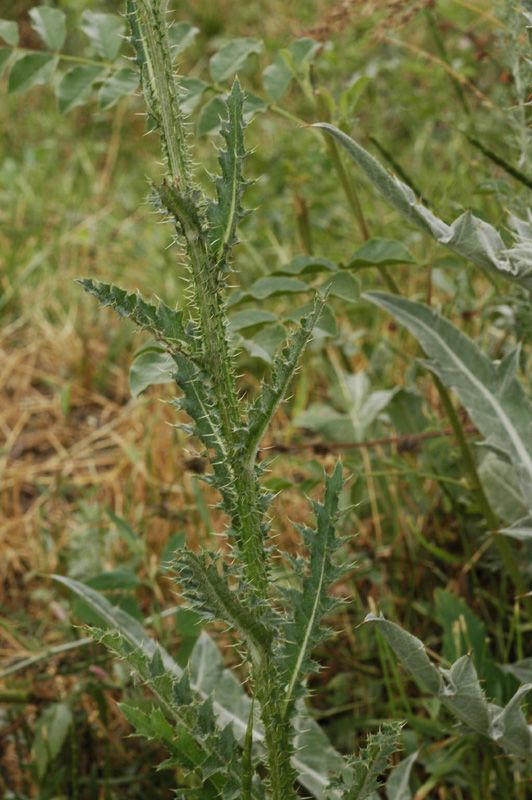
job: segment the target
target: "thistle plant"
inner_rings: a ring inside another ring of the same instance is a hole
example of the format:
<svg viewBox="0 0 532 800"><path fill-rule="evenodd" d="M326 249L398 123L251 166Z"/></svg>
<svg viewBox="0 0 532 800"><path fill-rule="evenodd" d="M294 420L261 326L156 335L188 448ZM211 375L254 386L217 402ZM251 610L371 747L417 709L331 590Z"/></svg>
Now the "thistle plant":
<svg viewBox="0 0 532 800"><path fill-rule="evenodd" d="M396 745L398 726L388 726L369 742L367 754L348 763L335 754L336 775L303 768L310 751L297 753L312 725L301 720L308 674L317 668L311 653L326 633L321 620L338 605L328 590L347 567L337 566L335 555L341 540L334 533L343 481L341 464L325 477L324 500L312 503L317 525L299 528L307 558L282 556L293 570L288 587L275 584L272 566L281 555L271 540L268 508L273 498L260 484L265 465L258 459L260 444L291 382L323 307L324 297L317 295L311 312L289 335L273 362L270 380L264 382L252 403L239 397L236 373L237 354L228 335L225 296L239 224L246 215L241 201L247 182L243 174L246 156L243 113L244 93L237 78L226 100L219 163L212 199L202 192L195 181L191 144L180 102L180 83L175 74L167 24L165 0L127 0L127 14L150 125L159 133L164 160L164 177L151 193L158 211L174 226L176 240L185 256L190 281L187 308L176 309L160 301L150 302L115 286L90 279L79 280L85 290L156 338L171 357L179 396L172 403L193 422L187 431L202 444L211 469L206 480L218 491L226 517L227 557L214 552L184 550L175 556L174 572L185 599L205 620L223 620L236 635L249 670L251 704L239 688L248 716L243 727L221 707L217 695L205 690L194 664L184 671L129 618L91 590L64 578L109 624L108 630L96 634L115 652L126 659L140 678L150 686L160 702L148 714L136 707L123 709L140 734L159 740L170 752L169 764L189 775L188 790L197 790L197 797L243 798L270 797L276 800L295 798L298 779L321 798L369 798Z"/></svg>

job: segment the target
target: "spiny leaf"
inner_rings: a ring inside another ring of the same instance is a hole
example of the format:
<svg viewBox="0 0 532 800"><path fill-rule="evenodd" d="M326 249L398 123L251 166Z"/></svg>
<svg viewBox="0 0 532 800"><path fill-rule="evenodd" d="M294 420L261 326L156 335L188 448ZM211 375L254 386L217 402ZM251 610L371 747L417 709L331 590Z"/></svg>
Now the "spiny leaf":
<svg viewBox="0 0 532 800"><path fill-rule="evenodd" d="M154 304L145 301L139 293L129 293L115 285L87 278L77 280L84 290L97 298L102 306L113 308L121 317L129 318L142 329L150 332L158 339L172 348L176 347L188 349L193 338L186 335L183 323L183 312L172 309L159 300Z"/></svg>
<svg viewBox="0 0 532 800"><path fill-rule="evenodd" d="M332 557L338 545L338 540L335 534L335 527L338 510L339 495L343 486L342 467L338 462L334 472L325 478L325 496L323 504L313 503L317 521L316 530L303 529L305 543L310 552L307 574L303 576L301 591L289 590L287 594L289 619L282 625L281 645L278 652L277 661L279 668L285 679L286 689L283 703L285 716L289 716L293 709L295 699L299 692L302 679L313 667L310 656L315 645L323 638L324 632L321 626L323 616L331 612L338 602L329 596L330 585L338 578L341 571L332 563Z"/></svg>
<svg viewBox="0 0 532 800"><path fill-rule="evenodd" d="M195 610L209 619L218 619L227 622L246 643L255 662L260 661L263 654L269 650L273 637L273 630L264 623L264 614L257 608L248 607L243 592L229 588L227 571L222 577L218 574L215 561L203 554L196 554L189 551L183 551L176 560L177 576L185 596Z"/></svg>
<svg viewBox="0 0 532 800"><path fill-rule="evenodd" d="M311 337L315 325L323 310L323 303L322 299L316 299L313 310L307 318L302 319L300 325L288 340L286 344L275 358L272 367L272 378L271 383L263 383L260 393L249 410L249 430L245 447L245 459L250 462L254 461L256 452L262 438L285 395L294 376L303 353Z"/></svg>
<svg viewBox="0 0 532 800"><path fill-rule="evenodd" d="M327 123L319 123L314 126L322 129L335 138L364 172L371 182L384 198L411 223L415 225L439 242L463 257L483 268L532 288L532 273L528 270L524 269L518 260L511 258L498 231L488 223L476 217L469 212L465 212L450 225L441 220L422 204L418 202L412 189L382 167L380 163L359 144L337 128Z"/></svg>
<svg viewBox="0 0 532 800"><path fill-rule="evenodd" d="M365 295L372 302L388 311L414 335L431 360L428 365L446 385L455 390L473 421L486 438L486 444L505 454L517 471L524 499L528 508L532 510L532 404L516 378L517 352L511 354L498 364L494 364L482 353L474 342L450 323L426 306L400 297L379 292L372 292Z"/></svg>
<svg viewBox="0 0 532 800"><path fill-rule="evenodd" d="M371 797L376 792L380 785L379 779L388 767L391 757L398 750L398 738L402 725L395 723L389 723L376 734L369 735L364 749L356 756L348 759L347 765L341 772L339 777L332 782L331 787L342 790L341 800L365 800Z"/></svg>
<svg viewBox="0 0 532 800"><path fill-rule="evenodd" d="M222 176L215 178L217 201L210 203L208 208L209 232L209 241L212 260L217 269L225 269L230 251L236 241L236 231L238 223L244 214L241 204L241 197L245 183L242 173L243 162L246 154L244 143L243 105L245 97L237 78L225 103L227 117L223 120L220 132L227 146L218 153Z"/></svg>

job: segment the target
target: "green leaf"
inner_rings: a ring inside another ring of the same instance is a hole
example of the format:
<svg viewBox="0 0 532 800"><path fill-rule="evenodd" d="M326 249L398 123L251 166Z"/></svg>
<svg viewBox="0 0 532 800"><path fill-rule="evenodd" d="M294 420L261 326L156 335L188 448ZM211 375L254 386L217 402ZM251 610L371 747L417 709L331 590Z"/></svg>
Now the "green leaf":
<svg viewBox="0 0 532 800"><path fill-rule="evenodd" d="M270 383L266 382L262 384L260 393L251 406L248 413L248 435L245 447L245 458L248 463L254 463L257 450L264 434L268 428L275 413L283 399L293 378L302 355L311 337L318 318L322 314L323 302L317 299L311 314L302 320L297 330L290 336L285 345L276 355L272 367L272 379Z"/></svg>
<svg viewBox="0 0 532 800"><path fill-rule="evenodd" d="M357 302L360 297L360 281L347 272L337 272L335 275L325 281L320 290L327 292L327 296L334 296L349 302Z"/></svg>
<svg viewBox="0 0 532 800"><path fill-rule="evenodd" d="M395 767L391 771L386 782L385 789L387 800L412 800L412 794L410 788L410 777L414 763L418 757L419 752L417 751L405 758Z"/></svg>
<svg viewBox="0 0 532 800"><path fill-rule="evenodd" d="M486 442L491 448L504 453L517 472L525 504L532 510L532 404L515 376L517 364L514 352L496 366L479 349L475 343L447 321L426 306L406 299L378 292L373 292L365 295L369 300L389 312L414 335L423 349L431 359L428 366L449 387L455 390L474 423L486 438Z"/></svg>
<svg viewBox="0 0 532 800"><path fill-rule="evenodd" d="M16 60L10 71L8 83L8 92L12 93L16 92L21 93L28 90L37 85L41 85L47 82L51 77L57 64L57 58L51 54L35 52L23 56Z"/></svg>
<svg viewBox="0 0 532 800"><path fill-rule="evenodd" d="M19 31L17 23L9 20L0 19L0 39L2 39L9 45L13 47L17 46L19 42Z"/></svg>
<svg viewBox="0 0 532 800"><path fill-rule="evenodd" d="M124 68L115 72L103 82L98 94L98 98L100 107L105 110L110 108L122 97L132 94L138 89L139 83L137 72L129 68Z"/></svg>
<svg viewBox="0 0 532 800"><path fill-rule="evenodd" d="M398 748L398 741L401 725L396 723L387 723L378 733L369 735L365 746L358 755L348 759L348 765L332 782L331 786L342 791L342 800L377 800L378 796L376 793L381 784L379 780L384 771L388 768L391 757ZM330 795L331 799L335 795Z"/></svg>
<svg viewBox="0 0 532 800"><path fill-rule="evenodd" d="M80 26L89 39L96 53L104 59L114 61L118 54L122 45L124 30L125 26L121 18L116 15L91 11L87 9L82 13Z"/></svg>
<svg viewBox="0 0 532 800"><path fill-rule="evenodd" d="M314 256L309 256L301 254L274 272L287 275L313 274L323 271L335 272L338 269L335 263L324 257Z"/></svg>
<svg viewBox="0 0 532 800"><path fill-rule="evenodd" d="M197 106L201 100L203 93L208 86L206 82L200 79L191 77L180 77L179 83L182 91L181 94L181 108L184 114L190 114Z"/></svg>
<svg viewBox="0 0 532 800"><path fill-rule="evenodd" d="M282 56L278 54L273 63L268 66L262 73L262 79L263 87L273 102L277 102L286 92L293 78L293 73Z"/></svg>
<svg viewBox="0 0 532 800"><path fill-rule="evenodd" d="M105 73L105 69L97 66L83 65L78 65L66 72L62 78L56 89L56 94L59 104L59 108L62 113L66 113L85 102L89 96L95 81Z"/></svg>
<svg viewBox="0 0 532 800"><path fill-rule="evenodd" d="M188 666L190 677L190 689L203 700L214 692L213 709L220 727L230 724L238 741L243 742L247 731L251 702L240 684L231 672L224 668L220 652L208 634L202 633L194 647ZM111 631L117 631L132 649L138 650L151 662L158 651L165 670L173 681L182 681L184 672L165 650L147 635L141 625L123 610L113 605L97 592L81 583L65 576L53 575L54 579L83 599ZM316 722L305 716L295 721L299 750L292 758L292 763L297 772L300 783L314 793L317 800L325 800L325 790L329 783L330 774L338 770L343 763L342 757L332 748ZM252 737L259 748L263 748L264 734L257 712Z"/></svg>
<svg viewBox="0 0 532 800"><path fill-rule="evenodd" d="M487 452L478 469L479 476L492 508L500 519L513 523L527 515L527 508L519 484L518 476L514 467L492 452Z"/></svg>
<svg viewBox="0 0 532 800"><path fill-rule="evenodd" d="M205 554L197 554L185 549L177 557L175 563L178 580L186 598L190 602L193 609L204 618L221 620L230 625L242 640L246 642L255 663L260 662L262 656L268 652L273 638L273 629L265 624L262 613L257 609L247 607L242 592L239 597L228 585L228 577L222 573L222 578L218 573L215 561Z"/></svg>
<svg viewBox="0 0 532 800"><path fill-rule="evenodd" d="M499 232L486 222L466 212L449 225L440 219L417 200L412 189L382 167L380 163L360 145L336 127L327 123L319 123L312 126L322 129L337 140L362 170L387 202L391 205L408 221L462 257L483 268L501 275L511 280L516 280L528 287L532 287L532 277L528 267L517 254L507 250Z"/></svg>
<svg viewBox="0 0 532 800"><path fill-rule="evenodd" d="M316 337L323 336L335 336L337 332L336 320L334 315L328 305L324 305L314 327L314 332ZM308 317L312 312L314 304L310 303L294 311L290 314L286 316L286 319L295 322L299 322L304 318Z"/></svg>
<svg viewBox="0 0 532 800"><path fill-rule="evenodd" d="M97 298L102 306L111 308L122 317L129 318L142 329L148 331L170 347L186 346L188 341L183 322L183 311L172 309L156 297L156 303L147 302L138 292L130 293L114 285L88 278L75 281L87 292Z"/></svg>
<svg viewBox="0 0 532 800"><path fill-rule="evenodd" d="M250 38L237 38L230 41L211 57L209 64L210 75L213 81L220 82L225 80L235 74L244 64L250 55L260 53L262 49L262 42L256 39Z"/></svg>
<svg viewBox="0 0 532 800"><path fill-rule="evenodd" d="M376 625L404 667L422 688L430 692L459 720L475 732L490 738L511 755L528 758L532 755L532 727L528 726L520 707L524 695L532 688L532 684L523 685L504 708L487 701L477 675L472 659L467 654L461 657L451 665L450 669L437 668L432 665L420 640L403 630L396 624L371 614L366 617L366 622Z"/></svg>
<svg viewBox="0 0 532 800"><path fill-rule="evenodd" d="M34 749L39 777L43 778L47 771L50 764L60 753L73 721L72 714L69 707L66 703L54 703L41 714L37 723L34 744Z"/></svg>
<svg viewBox="0 0 532 800"><path fill-rule="evenodd" d="M434 694L438 694L442 684L442 679L438 671L431 663L427 655L423 644L420 640L404 630L399 626L381 617L377 617L373 614L368 614L365 619L365 623L377 626L405 668L422 688Z"/></svg>
<svg viewBox="0 0 532 800"><path fill-rule="evenodd" d="M316 520L316 530L301 528L304 541L310 555L307 574L301 576L302 590L289 589L286 593L288 620L282 624L281 644L277 660L286 688L284 698L283 714L287 719L292 715L295 699L301 694L303 677L314 668L310 656L317 643L324 638L322 619L338 605L338 601L329 596L330 586L343 572L333 564L332 557L338 545L335 529L338 512L339 495L343 487L342 465L338 462L332 474L325 477L325 496L323 504L313 503Z"/></svg>
<svg viewBox="0 0 532 800"><path fill-rule="evenodd" d="M60 50L64 43L66 36L66 17L63 11L47 6L40 6L30 9L29 14L34 29L48 48L54 51Z"/></svg>
<svg viewBox="0 0 532 800"><path fill-rule="evenodd" d="M4 68L14 51L9 48L0 48L0 78Z"/></svg>
<svg viewBox="0 0 532 800"><path fill-rule="evenodd" d="M218 95L214 95L203 107L200 113L197 124L197 134L200 136L214 133L219 131L222 123L222 120L226 113L226 106L223 99Z"/></svg>
<svg viewBox="0 0 532 800"><path fill-rule="evenodd" d="M230 317L229 322L230 329L235 332L248 328L278 321L278 315L271 312L257 309L246 309L235 314Z"/></svg>
<svg viewBox="0 0 532 800"><path fill-rule="evenodd" d="M162 349L151 348L142 351L137 355L131 365L129 373L129 387L132 395L135 399L144 391L152 385L159 385L172 383L175 379L176 367L174 360L171 355Z"/></svg>
<svg viewBox="0 0 532 800"><path fill-rule="evenodd" d="M278 295L311 291L309 286L301 280L293 278L277 277L265 277L259 279L252 284L247 291L247 295L259 300Z"/></svg>
<svg viewBox="0 0 532 800"><path fill-rule="evenodd" d="M191 46L199 32L199 28L195 27L191 23L184 21L180 21L170 26L168 30L169 41L172 53L174 57L178 55Z"/></svg>
<svg viewBox="0 0 532 800"><path fill-rule="evenodd" d="M415 263L415 260L406 247L399 241L377 238L365 242L353 255L346 266L350 268L356 268L374 266L383 266L392 264Z"/></svg>
<svg viewBox="0 0 532 800"><path fill-rule="evenodd" d="M253 334L252 338L245 338L241 340L241 344L247 351L251 357L260 359L266 363L272 366L277 350L286 339L286 330L282 324L275 324L268 326Z"/></svg>
<svg viewBox="0 0 532 800"><path fill-rule="evenodd" d="M243 175L243 163L245 156L243 110L244 95L239 83L236 79L225 104L225 110L220 133L225 143L225 148L219 151L219 162L221 169L221 175L214 178L216 201L208 203L207 216L209 222L208 235L211 259L216 270L225 271L231 250L237 241L237 226L244 214L241 204L241 200L245 182Z"/></svg>
<svg viewBox="0 0 532 800"><path fill-rule="evenodd" d="M311 63L322 46L320 42L308 37L304 37L296 40L290 44L286 52L290 54L294 66L298 67L304 63Z"/></svg>
<svg viewBox="0 0 532 800"><path fill-rule="evenodd" d="M123 589L133 589L139 586L140 582L138 578L132 570L126 567L121 567L114 570L110 570L99 574L87 580L87 585L96 590L101 591L109 591Z"/></svg>

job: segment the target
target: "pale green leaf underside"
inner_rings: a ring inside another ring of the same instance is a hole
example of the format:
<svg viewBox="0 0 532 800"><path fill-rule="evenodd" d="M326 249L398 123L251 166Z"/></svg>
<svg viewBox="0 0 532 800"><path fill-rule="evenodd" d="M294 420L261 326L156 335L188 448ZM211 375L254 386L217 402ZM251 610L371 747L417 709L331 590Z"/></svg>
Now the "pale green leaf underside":
<svg viewBox="0 0 532 800"><path fill-rule="evenodd" d="M413 334L431 360L429 366L447 386L455 390L473 421L484 436L488 445L504 454L516 470L525 504L528 509L532 509L532 404L515 376L516 364L514 353L498 364L492 363L480 350L472 340L427 306L400 297L379 292L369 292L365 297L390 313Z"/></svg>
<svg viewBox="0 0 532 800"><path fill-rule="evenodd" d="M529 726L520 707L525 696L532 689L532 684L524 684L504 708L487 701L470 655L463 656L453 663L449 669L437 668L430 662L422 642L396 624L371 614L366 617L366 624L376 625L405 669L421 687L439 699L443 706L470 729L493 740L509 754L521 758L532 759L532 726Z"/></svg>
<svg viewBox="0 0 532 800"><path fill-rule="evenodd" d="M394 207L403 217L440 243L464 258L483 268L497 273L511 280L515 280L532 289L532 267L507 249L498 231L488 223L467 212L458 217L450 226L417 200L412 189L382 167L380 163L359 144L341 130L327 123L319 123L314 126L324 130L338 141L388 203Z"/></svg>

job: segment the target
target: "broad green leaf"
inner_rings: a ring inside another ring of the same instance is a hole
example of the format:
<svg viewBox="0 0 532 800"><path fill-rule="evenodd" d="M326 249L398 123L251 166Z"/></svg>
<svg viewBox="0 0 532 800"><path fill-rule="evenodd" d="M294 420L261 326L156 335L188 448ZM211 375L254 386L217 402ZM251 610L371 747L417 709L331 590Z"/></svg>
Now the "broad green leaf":
<svg viewBox="0 0 532 800"><path fill-rule="evenodd" d="M88 9L83 12L81 19L81 28L89 39L96 53L104 59L112 61L116 58L122 45L124 30L125 27L122 19L116 15L92 11Z"/></svg>
<svg viewBox="0 0 532 800"><path fill-rule="evenodd" d="M268 66L262 73L262 81L265 91L274 102L278 101L286 92L293 78L293 73L282 56L278 54L273 63Z"/></svg>
<svg viewBox="0 0 532 800"><path fill-rule="evenodd" d="M437 695L442 685L442 679L438 671L431 663L426 653L423 643L417 638L394 623L370 613L365 617L365 623L377 626L407 671L421 687L430 692Z"/></svg>
<svg viewBox="0 0 532 800"><path fill-rule="evenodd" d="M184 114L190 114L197 106L201 100L203 93L208 86L206 82L200 79L191 77L180 77L179 83L181 90L181 108Z"/></svg>
<svg viewBox="0 0 532 800"><path fill-rule="evenodd" d="M256 299L262 300L275 295L304 292L308 292L310 290L308 285L299 279L280 277L266 277L259 279L252 284L247 291L247 294Z"/></svg>
<svg viewBox="0 0 532 800"><path fill-rule="evenodd" d="M175 379L176 367L174 360L164 349L150 348L140 352L135 358L130 368L129 375L129 386L132 396L136 398L150 386L172 383Z"/></svg>
<svg viewBox="0 0 532 800"><path fill-rule="evenodd" d="M311 274L323 271L334 272L338 269L335 263L324 257L315 256L299 255L280 268L275 270L276 274L294 275Z"/></svg>
<svg viewBox="0 0 532 800"><path fill-rule="evenodd" d="M66 17L63 11L47 6L39 6L29 10L29 15L32 21L32 26L49 49L55 51L60 50L64 43L66 35Z"/></svg>
<svg viewBox="0 0 532 800"><path fill-rule="evenodd" d="M289 53L291 57L293 65L297 67L304 63L308 63L312 62L315 56L322 46L320 42L314 39L307 37L297 39L291 43L285 52Z"/></svg>
<svg viewBox="0 0 532 800"><path fill-rule="evenodd" d="M57 58L51 54L36 52L24 55L15 62L10 71L8 82L8 92L12 93L16 92L21 93L28 90L37 85L41 85L47 82L51 77L57 64Z"/></svg>
<svg viewBox="0 0 532 800"><path fill-rule="evenodd" d="M286 339L286 330L282 324L278 323L266 327L256 333L250 338L244 338L241 342L243 346L251 357L260 359L266 363L272 365L277 350Z"/></svg>
<svg viewBox="0 0 532 800"><path fill-rule="evenodd" d="M0 77L2 76L3 70L10 58L13 53L13 50L9 48L0 48Z"/></svg>
<svg viewBox="0 0 532 800"><path fill-rule="evenodd" d="M251 38L237 38L228 42L216 53L211 58L209 62L209 67L210 75L213 81L219 82L223 81L232 76L243 66L249 56L253 53L257 54L261 52L263 43L259 40Z"/></svg>
<svg viewBox="0 0 532 800"><path fill-rule="evenodd" d="M267 105L262 98L249 92L246 92L243 108L243 117L245 122L248 123L254 118L257 113L263 112L267 109Z"/></svg>
<svg viewBox="0 0 532 800"><path fill-rule="evenodd" d="M352 421L349 416L336 410L328 405L312 403L308 408L296 416L293 422L294 426L309 430L322 435L326 441L351 443L357 441L357 435Z"/></svg>
<svg viewBox="0 0 532 800"><path fill-rule="evenodd" d="M347 272L338 272L326 280L321 288L321 291L327 291L327 296L334 296L349 302L357 302L360 297L360 283L354 276Z"/></svg>
<svg viewBox="0 0 532 800"><path fill-rule="evenodd" d="M87 65L79 65L66 72L62 78L56 89L56 94L59 104L59 108L62 113L66 113L85 102L89 96L95 81L102 77L105 73L104 69L97 66Z"/></svg>
<svg viewBox="0 0 532 800"><path fill-rule="evenodd" d="M409 756L405 758L395 767L391 771L385 785L386 797L387 800L412 800L412 794L410 788L410 777L413 766L419 754L417 750Z"/></svg>
<svg viewBox="0 0 532 800"><path fill-rule="evenodd" d="M508 279L518 281L528 287L532 287L532 274L529 267L519 255L507 249L498 231L488 223L466 211L450 225L440 219L430 210L418 202L412 189L382 167L380 163L360 145L339 129L327 123L318 123L313 126L322 129L337 140L366 175L374 186L387 201L391 205L411 223L457 254L483 268L495 272Z"/></svg>
<svg viewBox="0 0 532 800"><path fill-rule="evenodd" d="M103 82L98 94L99 105L102 109L106 110L112 107L121 97L129 95L136 91L139 85L139 79L136 71L129 68L124 68L115 72Z"/></svg>
<svg viewBox="0 0 532 800"><path fill-rule="evenodd" d="M221 122L226 113L226 107L223 99L219 95L215 95L202 107L197 124L197 132L198 136L210 134L219 131L221 126Z"/></svg>
<svg viewBox="0 0 532 800"><path fill-rule="evenodd" d="M357 268L373 266L383 266L393 264L413 263L416 261L406 247L399 241L375 238L365 242L353 255L346 266L350 268Z"/></svg>
<svg viewBox="0 0 532 800"><path fill-rule="evenodd" d="M486 443L492 448L505 454L516 470L526 506L532 510L532 405L516 377L516 353L511 354L498 364L492 363L479 349L475 343L451 324L426 306L406 299L378 292L373 292L366 295L369 300L389 312L412 333L431 360L428 365L447 386L455 390L471 418L486 439Z"/></svg>
<svg viewBox="0 0 532 800"><path fill-rule="evenodd" d="M6 44L16 48L19 42L19 31L17 23L9 20L0 19L0 39L4 40Z"/></svg>
<svg viewBox="0 0 532 800"><path fill-rule="evenodd" d="M259 325L263 325L268 323L277 322L279 316L271 312L257 309L246 309L231 316L229 321L230 329L235 332Z"/></svg>
<svg viewBox="0 0 532 800"><path fill-rule="evenodd" d="M172 24L168 30L168 34L172 53L175 57L181 53L191 45L199 32L199 29L188 22L182 21Z"/></svg>
<svg viewBox="0 0 532 800"><path fill-rule="evenodd" d="M229 670L225 669L218 647L206 633L202 633L195 645L188 665L191 689L205 700L214 691L213 709L221 728L230 723L238 741L243 741L247 731L251 702L240 684ZM133 648L138 649L150 660L159 652L164 668L174 680L179 681L184 672L165 650L146 634L141 625L124 611L113 605L96 591L79 582L65 576L53 575L54 579L68 588L89 605L106 627L119 633ZM300 748L292 758L292 763L297 772L300 783L315 795L318 800L324 800L331 775L340 770L344 760L330 745L315 720L305 717L295 721ZM263 745L264 735L257 712L253 733L254 740L259 748Z"/></svg>

